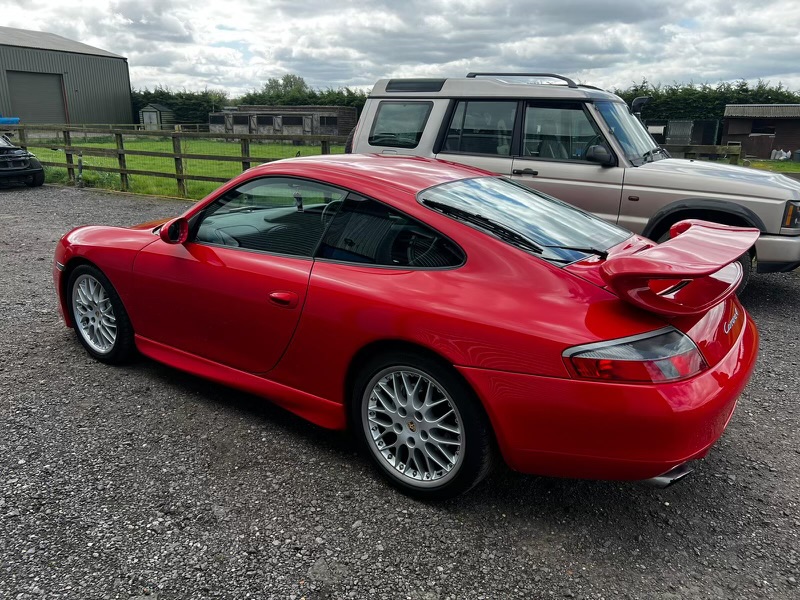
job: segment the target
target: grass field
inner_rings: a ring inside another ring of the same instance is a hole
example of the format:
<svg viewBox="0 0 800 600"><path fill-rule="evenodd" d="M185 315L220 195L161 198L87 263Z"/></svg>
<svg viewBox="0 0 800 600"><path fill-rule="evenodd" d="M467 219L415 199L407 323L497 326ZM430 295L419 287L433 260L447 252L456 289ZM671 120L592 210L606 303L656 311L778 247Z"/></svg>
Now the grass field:
<svg viewBox="0 0 800 600"><path fill-rule="evenodd" d="M276 159L321 154L321 145L294 145L290 141L285 143L265 143L251 142L250 149L253 165L259 164L259 159ZM242 172L242 164L237 162L191 159L184 159L184 170L186 174L231 178ZM178 186L175 179L137 175L129 175L129 192L163 196L179 196ZM240 142L228 142L204 139L183 138L182 143L182 153L227 156L241 156ZM127 169L175 174L174 158L127 155L126 159ZM85 169L83 173L83 185L121 191L120 174ZM173 153L172 139L143 137L124 140L126 150L137 150ZM50 148L45 140L29 140L29 148L41 161L64 163L66 159L63 150ZM186 180L189 198L199 199L219 187L222 183ZM74 147L115 149L116 145L112 137L80 139L75 135L71 141ZM116 168L120 165L115 157L83 156L83 166L96 166ZM46 167L46 182L68 184L68 176L66 168ZM331 146L331 153L343 153L344 146ZM77 164L77 156L73 159Z"/></svg>
<svg viewBox="0 0 800 600"><path fill-rule="evenodd" d="M800 162L790 161L762 160L750 160L750 166L754 168L776 172L785 173L800 173Z"/></svg>

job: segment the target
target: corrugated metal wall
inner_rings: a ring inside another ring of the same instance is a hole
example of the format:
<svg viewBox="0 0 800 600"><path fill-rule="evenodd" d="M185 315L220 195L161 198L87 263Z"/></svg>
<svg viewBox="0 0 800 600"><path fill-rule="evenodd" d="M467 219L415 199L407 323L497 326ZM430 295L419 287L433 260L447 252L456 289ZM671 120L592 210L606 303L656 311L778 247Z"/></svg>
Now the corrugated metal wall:
<svg viewBox="0 0 800 600"><path fill-rule="evenodd" d="M0 45L0 114L12 117L9 86L7 71L60 74L63 79L68 118L71 124L132 124L130 85L127 61L124 59Z"/></svg>

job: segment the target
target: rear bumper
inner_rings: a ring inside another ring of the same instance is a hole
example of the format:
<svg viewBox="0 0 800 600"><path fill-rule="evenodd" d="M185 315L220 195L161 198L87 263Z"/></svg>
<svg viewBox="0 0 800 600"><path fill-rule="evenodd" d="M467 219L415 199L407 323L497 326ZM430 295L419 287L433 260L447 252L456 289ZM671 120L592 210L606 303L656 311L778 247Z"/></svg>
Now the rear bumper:
<svg viewBox="0 0 800 600"><path fill-rule="evenodd" d="M625 385L542 377L469 368L459 369L481 398L492 422L502 454L510 467L524 473L577 478L631 480L657 477L685 462L704 456L722 434L733 413L738 398L747 383L754 368L758 345L758 332L749 318L737 343L715 367L692 379L663 385Z"/></svg>

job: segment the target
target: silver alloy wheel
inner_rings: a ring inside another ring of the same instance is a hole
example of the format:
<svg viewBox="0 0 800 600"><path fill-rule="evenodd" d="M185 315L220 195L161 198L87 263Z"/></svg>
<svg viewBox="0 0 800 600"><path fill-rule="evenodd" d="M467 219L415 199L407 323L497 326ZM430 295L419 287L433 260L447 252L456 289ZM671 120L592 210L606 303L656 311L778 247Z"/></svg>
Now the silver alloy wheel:
<svg viewBox="0 0 800 600"><path fill-rule="evenodd" d="M414 487L429 487L438 486L453 478L461 466L465 440L461 416L454 401L442 386L428 375L414 368L394 366L383 370L374 376L368 385L365 394L369 394L368 402L362 403L362 422L371 451L393 476Z"/></svg>
<svg viewBox="0 0 800 600"><path fill-rule="evenodd" d="M100 354L107 354L113 349L117 335L117 330L115 314L107 291L101 283L92 275L82 274L75 280L72 290L72 310L75 324L83 340L89 345L91 349Z"/></svg>

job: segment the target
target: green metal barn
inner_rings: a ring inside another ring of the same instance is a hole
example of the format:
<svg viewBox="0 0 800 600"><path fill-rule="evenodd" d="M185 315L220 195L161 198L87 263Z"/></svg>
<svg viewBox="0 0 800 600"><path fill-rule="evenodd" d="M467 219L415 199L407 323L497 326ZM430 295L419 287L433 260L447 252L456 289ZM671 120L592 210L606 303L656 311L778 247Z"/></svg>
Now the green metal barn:
<svg viewBox="0 0 800 600"><path fill-rule="evenodd" d="M21 124L128 124L132 122L129 72L127 58L50 33L4 27L0 27L0 114L10 117L19 117Z"/></svg>

